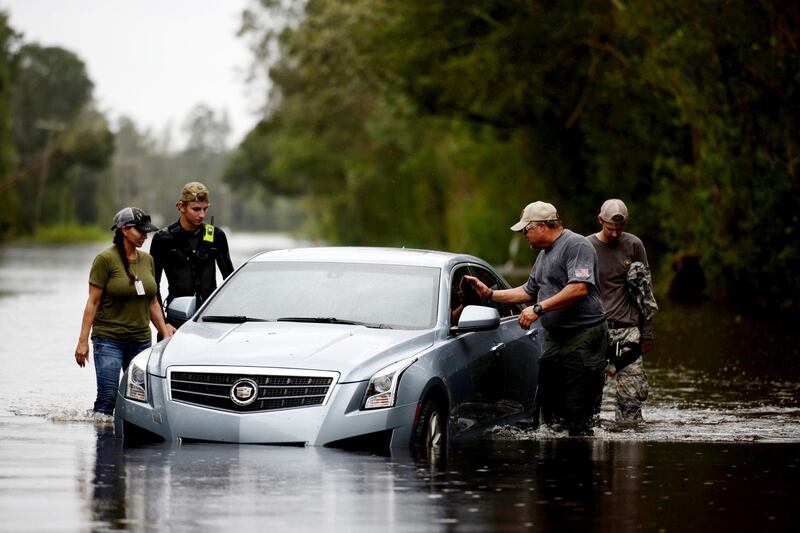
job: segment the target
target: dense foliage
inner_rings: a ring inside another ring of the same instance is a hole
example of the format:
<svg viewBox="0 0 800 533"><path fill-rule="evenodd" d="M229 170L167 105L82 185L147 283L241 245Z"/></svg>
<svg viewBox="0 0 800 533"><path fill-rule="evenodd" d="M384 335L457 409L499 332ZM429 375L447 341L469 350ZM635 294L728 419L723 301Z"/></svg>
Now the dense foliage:
<svg viewBox="0 0 800 533"><path fill-rule="evenodd" d="M100 207L109 204L110 193L108 169L114 152L113 136L103 115L94 110L92 96L93 85L82 60L72 52L58 47L44 47L31 43L25 44L8 26L6 18L3 14L0 32L5 28L5 44L0 52L2 87L0 94L0 121L3 125L0 141L3 153L2 178L0 182L0 240L34 233L40 225L73 224L93 224L102 216L109 217Z"/></svg>
<svg viewBox="0 0 800 533"><path fill-rule="evenodd" d="M0 176L9 176L15 164L15 152L11 130L11 111L10 107L11 91L11 48L15 39L15 34L8 24L7 15L0 11ZM11 225L9 215L0 210L0 234ZM0 198L7 186L4 179L0 184Z"/></svg>
<svg viewBox="0 0 800 533"><path fill-rule="evenodd" d="M570 228L585 233L595 231L599 204L607 197L623 197L634 215L629 229L645 240L654 263L666 268L699 262L711 294L783 309L800 306L800 186L797 175L800 128L800 11L795 4L769 0L700 0L555 2L534 0L310 0L302 2L261 0L260 6L244 16L243 34L251 36L259 67L268 67L272 86L266 118L241 144L228 168L229 181L239 187L257 180L266 190L310 196L309 230L335 242L436 247L473 252L500 263L515 255L508 227L525 204L538 198L556 203Z"/></svg>

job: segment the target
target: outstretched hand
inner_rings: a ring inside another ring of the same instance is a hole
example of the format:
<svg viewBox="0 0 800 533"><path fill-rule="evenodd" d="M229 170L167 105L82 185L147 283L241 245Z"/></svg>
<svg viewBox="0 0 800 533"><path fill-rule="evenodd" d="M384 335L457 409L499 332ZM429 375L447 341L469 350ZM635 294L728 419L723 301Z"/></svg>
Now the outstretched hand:
<svg viewBox="0 0 800 533"><path fill-rule="evenodd" d="M477 278L469 275L465 275L462 279L470 283L477 293L482 300L487 300L491 293L491 289Z"/></svg>

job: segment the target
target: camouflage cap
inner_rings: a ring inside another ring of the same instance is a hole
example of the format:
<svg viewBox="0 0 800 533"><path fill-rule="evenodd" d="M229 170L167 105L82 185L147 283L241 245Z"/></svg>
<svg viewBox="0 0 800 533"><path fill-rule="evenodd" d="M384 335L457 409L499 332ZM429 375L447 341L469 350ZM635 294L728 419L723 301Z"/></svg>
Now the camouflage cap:
<svg viewBox="0 0 800 533"><path fill-rule="evenodd" d="M183 186L178 203L183 202L190 202L194 201L199 202L210 202L210 196L208 188L204 184L194 181L196 182L189 182Z"/></svg>

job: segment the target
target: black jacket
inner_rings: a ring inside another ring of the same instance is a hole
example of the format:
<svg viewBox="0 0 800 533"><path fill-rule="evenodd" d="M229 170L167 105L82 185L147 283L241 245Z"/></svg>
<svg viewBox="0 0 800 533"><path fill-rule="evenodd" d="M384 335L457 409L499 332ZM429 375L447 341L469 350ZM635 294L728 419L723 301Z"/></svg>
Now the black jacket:
<svg viewBox="0 0 800 533"><path fill-rule="evenodd" d="M176 297L197 295L199 305L216 289L216 276L215 263L224 279L233 272L226 235L221 229L208 225L201 226L196 232L191 233L183 229L177 221L169 226L155 233L152 240L150 251L154 261L156 283L160 283L162 271L166 274L168 285L167 304ZM210 229L210 235L204 238Z"/></svg>

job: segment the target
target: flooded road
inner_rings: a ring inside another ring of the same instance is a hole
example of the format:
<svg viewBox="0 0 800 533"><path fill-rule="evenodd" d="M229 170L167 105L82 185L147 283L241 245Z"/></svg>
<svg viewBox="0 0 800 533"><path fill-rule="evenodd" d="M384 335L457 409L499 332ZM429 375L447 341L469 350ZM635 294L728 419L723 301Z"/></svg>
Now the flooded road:
<svg viewBox="0 0 800 533"><path fill-rule="evenodd" d="M124 448L107 424L92 422L86 414L94 399L94 369L75 366L73 354L86 297L89 265L103 243L70 247L12 246L0 249L0 359L0 531L212 530L343 531L530 531L554 529L663 530L795 530L800 514L797 504L800 476L800 337L795 324L746 319L713 306L674 306L665 303L656 319L657 349L645 360L651 386L643 428L618 429L613 426L613 384L607 387L599 431L593 439L579 439L500 426L480 440L454 445L446 463L435 469L400 452L390 457L328 449L196 444ZM283 236L230 235L235 265L260 249L296 246Z"/></svg>

